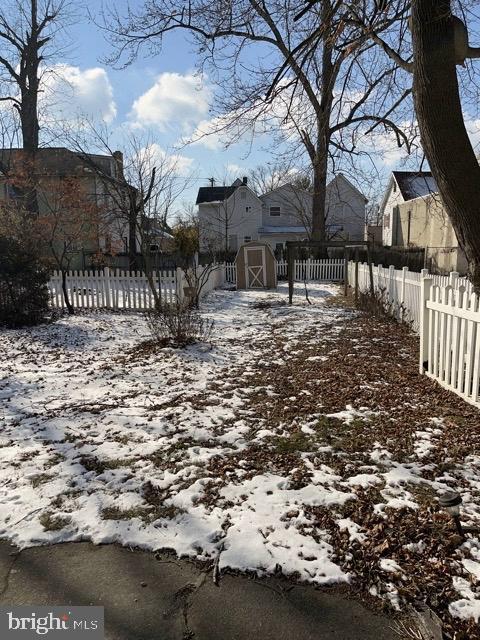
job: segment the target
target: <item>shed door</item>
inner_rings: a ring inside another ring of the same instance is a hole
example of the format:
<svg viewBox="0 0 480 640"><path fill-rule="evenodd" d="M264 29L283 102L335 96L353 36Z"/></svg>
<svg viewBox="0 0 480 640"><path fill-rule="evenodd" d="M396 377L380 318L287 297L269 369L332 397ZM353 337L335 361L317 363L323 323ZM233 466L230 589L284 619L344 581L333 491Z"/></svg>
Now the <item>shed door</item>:
<svg viewBox="0 0 480 640"><path fill-rule="evenodd" d="M266 288L266 272L265 247L245 247L245 260L246 282L247 288Z"/></svg>

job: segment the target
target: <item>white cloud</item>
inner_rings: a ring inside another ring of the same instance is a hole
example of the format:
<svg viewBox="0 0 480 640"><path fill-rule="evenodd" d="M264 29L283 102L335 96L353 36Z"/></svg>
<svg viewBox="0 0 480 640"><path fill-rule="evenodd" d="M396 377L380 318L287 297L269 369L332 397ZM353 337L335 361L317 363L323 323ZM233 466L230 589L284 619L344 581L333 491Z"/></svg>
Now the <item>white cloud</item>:
<svg viewBox="0 0 480 640"><path fill-rule="evenodd" d="M102 120L107 123L112 122L116 116L116 107L113 94L113 89L106 71L98 67L82 70L78 67L65 64L59 64L44 73L42 79L42 88L43 92L40 103L40 110L43 121L52 122L59 120L72 120L83 116L97 121Z"/></svg>
<svg viewBox="0 0 480 640"><path fill-rule="evenodd" d="M211 98L211 89L201 78L192 74L182 74L166 72L160 75L153 86L146 92L134 101L131 114L135 124L142 126L155 125L164 131L173 125L179 125L185 130L198 124L208 114Z"/></svg>
<svg viewBox="0 0 480 640"><path fill-rule="evenodd" d="M239 176L241 175L243 176L249 172L246 168L239 165L235 163L229 163L231 164L227 164L226 169L229 173L235 175Z"/></svg>
<svg viewBox="0 0 480 640"><path fill-rule="evenodd" d="M480 119L471 118L468 114L464 114L465 122L466 129L473 147L477 155L479 151L480 141Z"/></svg>
<svg viewBox="0 0 480 640"><path fill-rule="evenodd" d="M157 166L157 172L166 173L170 172L174 175L183 177L188 176L191 172L194 160L186 156L175 153L170 153L166 151L156 143L153 143L139 150L139 157L150 166Z"/></svg>
<svg viewBox="0 0 480 640"><path fill-rule="evenodd" d="M221 149L226 146L227 140L225 136L222 137L222 132L221 130L223 122L221 118L217 117L210 120L201 120L187 141L190 144L202 146L213 151Z"/></svg>

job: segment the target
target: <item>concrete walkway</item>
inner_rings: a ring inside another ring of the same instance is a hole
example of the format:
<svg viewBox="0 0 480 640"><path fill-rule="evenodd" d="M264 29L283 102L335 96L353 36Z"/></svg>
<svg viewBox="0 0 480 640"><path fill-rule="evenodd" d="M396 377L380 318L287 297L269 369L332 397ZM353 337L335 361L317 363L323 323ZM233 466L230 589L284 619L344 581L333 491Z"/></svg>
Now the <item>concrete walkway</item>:
<svg viewBox="0 0 480 640"><path fill-rule="evenodd" d="M392 630L390 618L373 614L358 603L334 592L319 591L307 586L293 586L284 579L255 580L244 577L223 576L218 587L213 584L212 573L203 572L191 563L140 551L133 551L113 545L97 546L87 543L68 544L27 549L19 553L6 542L0 542L0 605L101 605L105 607L106 635L107 640L228 640L398 640L398 635Z"/></svg>

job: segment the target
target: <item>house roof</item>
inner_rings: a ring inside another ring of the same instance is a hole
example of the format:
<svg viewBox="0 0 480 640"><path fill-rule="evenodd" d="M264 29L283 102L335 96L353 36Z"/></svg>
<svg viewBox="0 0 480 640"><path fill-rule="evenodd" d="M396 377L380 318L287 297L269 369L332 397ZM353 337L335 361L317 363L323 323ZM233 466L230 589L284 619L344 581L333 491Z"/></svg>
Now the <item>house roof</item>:
<svg viewBox="0 0 480 640"><path fill-rule="evenodd" d="M414 171L393 171L392 173L397 183L401 193L405 201L411 200L418 197L426 196L439 190L438 189L435 180L430 172Z"/></svg>
<svg viewBox="0 0 480 640"><path fill-rule="evenodd" d="M87 171L90 164L95 166L107 175L112 175L112 171L114 167L113 157L109 155L93 154L81 154L63 147L47 147L38 149L35 155L37 170L49 175L70 176L81 174ZM4 148L0 150L0 167L4 170L9 170L15 160L21 159L25 153L23 149L13 148Z"/></svg>
<svg viewBox="0 0 480 640"><path fill-rule="evenodd" d="M221 202L228 199L234 192L239 185L235 186L230 186L208 187L200 187L197 195L196 204L208 203L213 202Z"/></svg>
<svg viewBox="0 0 480 640"><path fill-rule="evenodd" d="M354 191L366 202L364 203L368 203L368 200L364 194L342 173L338 173L328 184L327 187L328 187L334 183L337 179L341 179Z"/></svg>

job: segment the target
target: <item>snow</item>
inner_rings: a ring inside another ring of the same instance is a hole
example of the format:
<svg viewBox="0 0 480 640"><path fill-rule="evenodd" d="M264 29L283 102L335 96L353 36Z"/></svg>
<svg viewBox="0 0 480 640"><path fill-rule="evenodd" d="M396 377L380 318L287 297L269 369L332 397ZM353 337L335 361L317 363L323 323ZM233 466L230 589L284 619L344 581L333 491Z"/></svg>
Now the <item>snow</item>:
<svg viewBox="0 0 480 640"><path fill-rule="evenodd" d="M462 598L453 602L449 606L449 611L452 616L466 620L472 618L478 623L480 616L480 599L476 599L469 582L463 578L455 576L453 579L453 587L462 597Z"/></svg>
<svg viewBox="0 0 480 640"><path fill-rule="evenodd" d="M347 507L365 491L381 496L373 512L387 518L389 509L418 509L414 491L422 482L435 491L448 488L449 475L431 481L427 461L444 426L442 421L433 417L416 432L412 456L399 459L385 445L371 439L363 456L348 458L328 443L316 440L319 419L334 418L342 422L341 430L361 434L362 424L378 414L378 407L335 406L330 413L321 405L321 380L307 380L299 387L279 395L279 387L259 379L259 365L275 374L275 366L289 366L289 359L311 343L326 342L333 354L339 325L351 312L325 303L338 289L337 285L309 285L310 306L300 286L291 307L286 304L287 290L283 283L276 291L212 291L201 311L215 322L212 345L195 345L182 350L168 348L152 353L138 348L150 336L143 315L136 313L85 312L38 328L0 332L0 536L21 547L88 539L97 544L114 542L150 550L171 549L179 555L204 560L218 559L218 567L265 574L278 571L318 585L353 581L334 545L334 537L317 525L311 512L329 510L332 520L353 548L365 544L369 536L368 525L346 516ZM297 452L298 463L308 475L297 482L294 467L279 471L268 468L269 447L290 434L293 425L299 437L315 445L316 449ZM253 394L286 409L286 415L307 397L319 398L311 412L270 423L256 415L250 403ZM479 483L480 457L473 454L464 462L463 508L474 520ZM479 600L464 577L452 576L460 598L450 604L450 613L461 618L479 617ZM402 601L392 582L402 569L393 558L378 558L383 588L371 587L371 592L386 597L396 609ZM458 572L480 580L480 545L472 539L463 545ZM265 455L265 465L251 470L251 449ZM421 555L427 547L421 539L404 546ZM326 356L312 355L307 361L323 366ZM336 455L348 462L343 469L328 458Z"/></svg>
<svg viewBox="0 0 480 640"><path fill-rule="evenodd" d="M301 489L290 488L290 478L267 473L244 481L240 464L233 480L215 490L218 480L207 473L210 461L244 450L252 425L245 407L249 393L270 390L246 388L228 381L233 371L240 371L245 380L256 372L249 364L260 357L274 330L294 342L311 324L319 326L334 324L343 311L325 311L325 299L337 291L337 286L310 286L311 307L299 293L294 307L285 306L286 287L276 292L212 292L203 312L215 322L214 346L198 345L183 350L165 349L155 356L133 357L128 351L148 337L147 325L140 314L94 312L61 318L57 323L28 330L0 332L0 347L5 356L1 364L0 404L3 426L0 453L0 534L22 548L38 544L89 539L96 543L115 542L150 549L170 548L180 555L213 558L222 549L220 566L270 572L278 562L286 573L298 572L302 579L321 584L350 579L330 558L333 550L327 541L317 541L301 533L291 519L282 517L294 507L341 505L355 496L334 486L340 478L327 468L313 468L311 483ZM147 517L154 511L145 499L143 487L147 481L160 493L167 515ZM62 519L62 527L44 527L44 515ZM275 435L269 429L259 429L255 441ZM208 491L218 491L217 504L210 506L207 501ZM258 301L273 303L269 310L256 309L253 305Z"/></svg>

